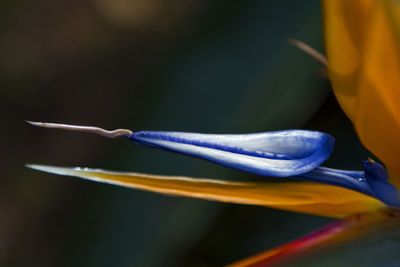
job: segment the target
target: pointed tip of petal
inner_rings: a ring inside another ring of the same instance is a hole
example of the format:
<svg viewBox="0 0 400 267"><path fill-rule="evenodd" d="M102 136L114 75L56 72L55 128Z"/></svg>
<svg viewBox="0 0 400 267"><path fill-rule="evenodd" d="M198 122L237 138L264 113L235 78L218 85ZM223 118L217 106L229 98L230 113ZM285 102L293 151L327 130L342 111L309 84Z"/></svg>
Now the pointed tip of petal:
<svg viewBox="0 0 400 267"><path fill-rule="evenodd" d="M68 168L62 168L53 166L41 165L37 164L33 164L27 163L29 164L25 164L25 167L32 169L49 173L60 174L61 174L61 170L66 169Z"/></svg>
<svg viewBox="0 0 400 267"><path fill-rule="evenodd" d="M43 165L41 165L28 163L24 165L26 166L25 167L32 169L41 171L45 171L46 173L47 166Z"/></svg>
<svg viewBox="0 0 400 267"><path fill-rule="evenodd" d="M48 173L61 175L70 176L78 176L79 173L91 172L95 172L99 170L94 169L85 168L77 167L62 167L45 165L35 164L25 164L26 167L32 169ZM83 178L85 177L80 177Z"/></svg>

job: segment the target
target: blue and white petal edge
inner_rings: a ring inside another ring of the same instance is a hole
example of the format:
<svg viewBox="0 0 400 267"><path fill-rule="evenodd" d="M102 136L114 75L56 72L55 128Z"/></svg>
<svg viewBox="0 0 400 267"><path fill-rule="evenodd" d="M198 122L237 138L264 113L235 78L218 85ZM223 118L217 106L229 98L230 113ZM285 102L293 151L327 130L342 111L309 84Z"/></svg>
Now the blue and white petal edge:
<svg viewBox="0 0 400 267"><path fill-rule="evenodd" d="M286 177L298 175L308 172L316 168L330 156L334 146L334 138L327 134L315 131L297 130L282 131L246 134L207 134L176 132L153 132L145 131L132 133L128 138L138 144L149 146L172 151L200 158L231 168L264 176L282 177Z"/></svg>
<svg viewBox="0 0 400 267"><path fill-rule="evenodd" d="M204 159L223 166L263 176L282 177L293 177L299 179L338 186L369 195L380 200L391 207L400 207L400 199L397 189L388 182L386 170L380 164L367 161L363 162L364 171L349 171L320 167L319 165L328 159L334 147L334 138L326 133L303 130L289 130L282 131L246 134L208 134L177 132L159 132L143 131L134 133L127 138L138 144L180 153Z"/></svg>

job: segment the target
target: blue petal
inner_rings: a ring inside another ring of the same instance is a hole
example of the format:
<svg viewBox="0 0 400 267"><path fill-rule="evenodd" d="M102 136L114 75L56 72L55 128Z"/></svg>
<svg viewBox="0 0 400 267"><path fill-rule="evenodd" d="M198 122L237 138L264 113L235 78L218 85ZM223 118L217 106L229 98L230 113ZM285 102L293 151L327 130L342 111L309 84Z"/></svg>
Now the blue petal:
<svg viewBox="0 0 400 267"><path fill-rule="evenodd" d="M363 171L346 171L335 169L323 167L319 167L307 173L295 177L300 179L310 181L327 184L338 186L349 189L361 192L362 193L373 196L373 193L370 187L366 181Z"/></svg>
<svg viewBox="0 0 400 267"><path fill-rule="evenodd" d="M387 173L384 167L377 163L366 161L363 162L364 171L347 171L328 168L323 167L319 167L309 172L295 177L304 180L311 181L333 185L338 186L360 192L371 196L392 207L400 207L400 197L396 188L389 182Z"/></svg>
<svg viewBox="0 0 400 267"><path fill-rule="evenodd" d="M144 131L135 133L127 137L136 143L189 155L205 159L224 166L264 176L283 177L294 176L299 179L338 186L363 193L371 196L380 200L389 206L400 207L400 199L397 189L388 182L388 176L384 167L377 163L367 161L363 162L364 171L350 171L319 167L319 165L329 157L334 145L334 140L330 135L320 132L301 130L289 130L283 131L248 134L228 135L170 132L154 132Z"/></svg>
<svg viewBox="0 0 400 267"><path fill-rule="evenodd" d="M368 184L369 184L375 195L375 197L381 200L390 206L396 207L400 207L400 198L399 193L394 185L391 184L388 180L388 175L385 168L381 165L377 163L368 161L363 161L363 165L365 172L365 178Z"/></svg>
<svg viewBox="0 0 400 267"><path fill-rule="evenodd" d="M301 130L288 130L283 131L248 134L226 135L173 132L154 132L144 131L135 133L127 137L136 143L189 155L205 159L224 166L264 176L285 177L302 174L310 171L317 167L329 157L334 147L334 139L329 135L321 132Z"/></svg>

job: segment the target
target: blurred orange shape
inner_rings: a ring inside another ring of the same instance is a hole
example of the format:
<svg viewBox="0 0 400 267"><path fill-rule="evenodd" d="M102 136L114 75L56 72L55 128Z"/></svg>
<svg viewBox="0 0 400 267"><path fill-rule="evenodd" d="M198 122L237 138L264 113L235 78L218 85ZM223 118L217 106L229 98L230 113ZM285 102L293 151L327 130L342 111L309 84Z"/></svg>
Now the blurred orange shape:
<svg viewBox="0 0 400 267"><path fill-rule="evenodd" d="M400 172L400 167L398 163L400 156L400 97L400 59L398 37L399 39L400 6L398 2L392 1L353 0L323 1L326 53L327 53L329 76L336 96L341 106L347 115L352 121L362 143L383 162L391 173L392 183L399 185L399 180L395 180Z"/></svg>

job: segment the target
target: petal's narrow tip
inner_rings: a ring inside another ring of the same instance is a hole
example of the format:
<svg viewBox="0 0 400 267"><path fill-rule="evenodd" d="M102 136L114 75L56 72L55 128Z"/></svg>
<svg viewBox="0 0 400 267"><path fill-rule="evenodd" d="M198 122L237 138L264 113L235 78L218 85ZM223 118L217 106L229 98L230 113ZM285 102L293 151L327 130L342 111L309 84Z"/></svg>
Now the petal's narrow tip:
<svg viewBox="0 0 400 267"><path fill-rule="evenodd" d="M58 129L71 131L82 132L90 133L99 135L110 138L126 137L132 135L132 131L125 129L118 129L110 131L98 127L90 126L84 126L65 124L55 123L39 122L35 122L26 120L26 122L32 125L41 127Z"/></svg>
<svg viewBox="0 0 400 267"><path fill-rule="evenodd" d="M32 164L28 163L24 165L26 166L25 167L37 170L41 170L38 168L40 165Z"/></svg>
<svg viewBox="0 0 400 267"><path fill-rule="evenodd" d="M53 173L56 169L60 169L59 168L43 165L33 164L27 163L29 164L25 164L25 167L36 170L44 172Z"/></svg>
<svg viewBox="0 0 400 267"><path fill-rule="evenodd" d="M41 122L35 122L27 120L24 121L27 122L29 124L36 126L42 127L44 125L41 125L45 123Z"/></svg>
<svg viewBox="0 0 400 267"><path fill-rule="evenodd" d="M208 134L173 132L152 132L146 131L133 133L129 139L139 144L198 157L231 168L265 176L281 177L285 177L297 175L308 172L317 167L329 157L334 147L334 139L329 135L321 132L301 130L289 130L283 131L248 134Z"/></svg>

